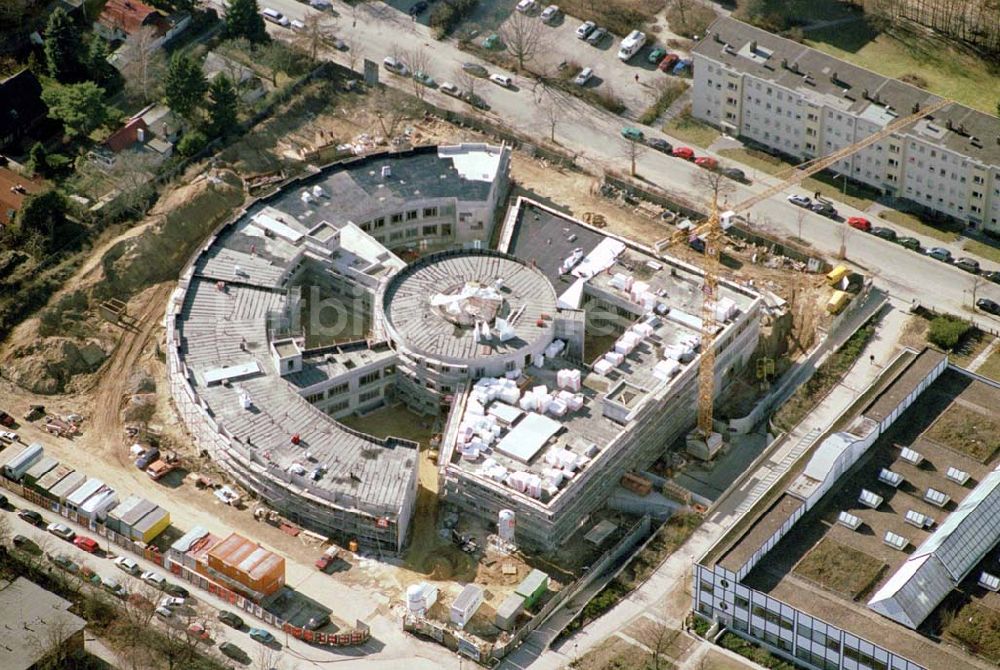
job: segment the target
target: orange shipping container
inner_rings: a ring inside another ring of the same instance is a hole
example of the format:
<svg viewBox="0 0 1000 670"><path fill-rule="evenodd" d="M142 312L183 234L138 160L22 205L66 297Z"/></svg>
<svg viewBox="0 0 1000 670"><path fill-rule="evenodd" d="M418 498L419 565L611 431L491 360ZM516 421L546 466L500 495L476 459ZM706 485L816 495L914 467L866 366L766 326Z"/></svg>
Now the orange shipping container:
<svg viewBox="0 0 1000 670"><path fill-rule="evenodd" d="M234 533L210 549L207 555L209 567L253 591L266 595L273 593L285 584L285 562L284 558L237 534Z"/></svg>

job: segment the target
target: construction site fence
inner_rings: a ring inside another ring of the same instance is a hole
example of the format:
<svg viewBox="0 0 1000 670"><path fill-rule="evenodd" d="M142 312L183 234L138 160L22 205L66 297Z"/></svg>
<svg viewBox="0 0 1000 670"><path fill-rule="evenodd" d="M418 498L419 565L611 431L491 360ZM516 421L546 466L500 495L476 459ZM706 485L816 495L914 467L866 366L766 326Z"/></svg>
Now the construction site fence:
<svg viewBox="0 0 1000 670"><path fill-rule="evenodd" d="M621 561L622 557L633 551L637 544L651 537L652 518L645 514L628 532L625 536L595 562L585 574L554 595L537 614L524 626L516 630L509 640L502 644L495 644L490 657L500 660L520 645L526 637L547 621L551 616L564 602L580 593L598 579L616 562ZM547 630L541 647L546 648L561 631L561 627L558 631ZM623 562L615 572L615 576L627 564ZM581 609L587 604L583 602Z"/></svg>

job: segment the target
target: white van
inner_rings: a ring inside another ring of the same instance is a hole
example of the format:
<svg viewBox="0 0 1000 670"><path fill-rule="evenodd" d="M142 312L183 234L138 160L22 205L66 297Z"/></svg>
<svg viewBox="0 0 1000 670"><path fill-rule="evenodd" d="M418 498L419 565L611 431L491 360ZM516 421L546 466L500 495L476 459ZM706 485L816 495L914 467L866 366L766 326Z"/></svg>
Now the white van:
<svg viewBox="0 0 1000 670"><path fill-rule="evenodd" d="M627 61L633 57L644 45L646 41L646 35L642 32L638 30L634 30L622 40L618 53L618 58L623 61Z"/></svg>
<svg viewBox="0 0 1000 670"><path fill-rule="evenodd" d="M264 8L261 12L262 17L266 20L287 28L290 24L290 21L279 12L270 8Z"/></svg>

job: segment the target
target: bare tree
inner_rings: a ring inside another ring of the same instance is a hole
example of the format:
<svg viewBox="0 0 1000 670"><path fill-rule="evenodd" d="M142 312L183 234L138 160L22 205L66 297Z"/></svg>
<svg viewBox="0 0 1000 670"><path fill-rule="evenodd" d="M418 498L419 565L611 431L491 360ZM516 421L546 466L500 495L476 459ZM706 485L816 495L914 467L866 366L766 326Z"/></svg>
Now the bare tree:
<svg viewBox="0 0 1000 670"><path fill-rule="evenodd" d="M805 209L801 209L796 213L797 223L797 239L799 242L803 241L802 234L802 226L806 213Z"/></svg>
<svg viewBox="0 0 1000 670"><path fill-rule="evenodd" d="M716 170L704 169L695 173L692 179L693 184L699 189L706 191L710 196L710 202L715 203L718 207L720 197L723 199L735 190L734 184L720 172Z"/></svg>
<svg viewBox="0 0 1000 670"><path fill-rule="evenodd" d="M319 53L324 44L329 40L332 33L333 24L331 20L322 14L315 12L306 15L303 20L305 28L299 32L295 42L309 54L311 64L315 66L318 62Z"/></svg>
<svg viewBox="0 0 1000 670"><path fill-rule="evenodd" d="M549 131L550 141L556 144L555 134L557 125L564 112L563 108L550 92L542 104L541 109L542 115L548 125Z"/></svg>
<svg viewBox="0 0 1000 670"><path fill-rule="evenodd" d="M71 634L71 623L64 612L57 612L50 617L47 616L45 622L38 622L26 625L27 633L26 640L28 644L42 660L34 666L40 670L59 670L72 666L73 649L71 645L64 644Z"/></svg>
<svg viewBox="0 0 1000 670"><path fill-rule="evenodd" d="M6 545L12 535L12 532L9 520L7 515L0 515L0 548L0 552L6 551Z"/></svg>
<svg viewBox="0 0 1000 670"><path fill-rule="evenodd" d="M258 644L254 660L256 670L271 670L276 667L281 656L279 652L272 647L262 644Z"/></svg>
<svg viewBox="0 0 1000 670"><path fill-rule="evenodd" d="M413 75L412 80L415 95L419 100L423 100L426 94L426 86L418 81L416 74L419 72L426 74L429 61L428 54L422 46L407 53L407 61Z"/></svg>
<svg viewBox="0 0 1000 670"><path fill-rule="evenodd" d="M455 71L456 84L462 92L471 98L476 95L476 89L479 82L479 78L459 66Z"/></svg>
<svg viewBox="0 0 1000 670"><path fill-rule="evenodd" d="M517 60L519 70L523 70L526 62L532 60L539 45L541 34L541 22L520 12L515 12L510 17L499 29L498 34L508 50Z"/></svg>
<svg viewBox="0 0 1000 670"><path fill-rule="evenodd" d="M154 43L158 38L156 30L153 26L145 26L128 36L119 52L125 64L122 70L126 91L129 95L146 103L159 97L166 68L165 56L162 49L154 48Z"/></svg>
<svg viewBox="0 0 1000 670"><path fill-rule="evenodd" d="M680 632L670 627L664 622L648 618L644 620L649 623L642 630L637 640L645 646L649 657L645 667L651 670L665 670L674 666L669 662L668 649Z"/></svg>
<svg viewBox="0 0 1000 670"><path fill-rule="evenodd" d="M630 163L630 173L633 177L637 176L637 172L636 163L638 158L645 154L646 150L646 146L639 140L622 137L622 151L623 155Z"/></svg>
<svg viewBox="0 0 1000 670"><path fill-rule="evenodd" d="M389 142L395 136L401 124L413 115L414 110L409 97L394 89L383 88L376 95L374 100L377 118L384 138Z"/></svg>
<svg viewBox="0 0 1000 670"><path fill-rule="evenodd" d="M981 287L983 282L983 278L977 274L972 277L971 287L972 305L973 311L976 311L977 295L978 291Z"/></svg>
<svg viewBox="0 0 1000 670"><path fill-rule="evenodd" d="M346 53L349 69L355 71L357 63L358 63L359 55L356 48L357 43L352 37L347 37L342 39L346 48ZM352 7L356 7L358 3L356 3Z"/></svg>

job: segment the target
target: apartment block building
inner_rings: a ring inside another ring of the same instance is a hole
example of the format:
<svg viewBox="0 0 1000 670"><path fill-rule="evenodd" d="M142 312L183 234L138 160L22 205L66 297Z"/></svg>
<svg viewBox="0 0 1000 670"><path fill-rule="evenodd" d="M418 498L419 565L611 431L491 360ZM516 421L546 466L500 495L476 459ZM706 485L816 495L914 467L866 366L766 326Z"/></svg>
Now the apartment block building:
<svg viewBox="0 0 1000 670"><path fill-rule="evenodd" d="M693 51L692 115L732 134L801 161L829 155L862 139L940 99L916 87L883 76L731 18L719 18ZM965 223L972 228L1000 233L1000 122L998 118L958 104L950 104L906 128L834 164L831 172Z"/></svg>

